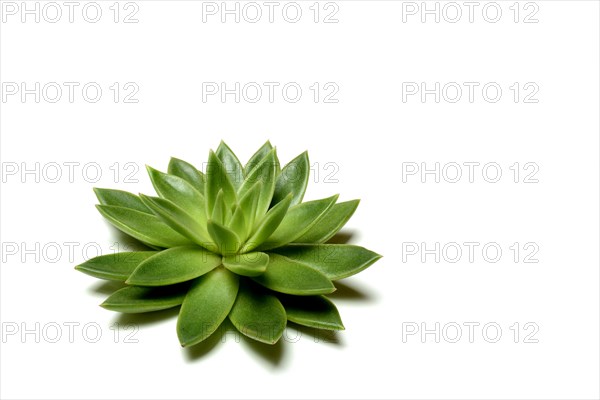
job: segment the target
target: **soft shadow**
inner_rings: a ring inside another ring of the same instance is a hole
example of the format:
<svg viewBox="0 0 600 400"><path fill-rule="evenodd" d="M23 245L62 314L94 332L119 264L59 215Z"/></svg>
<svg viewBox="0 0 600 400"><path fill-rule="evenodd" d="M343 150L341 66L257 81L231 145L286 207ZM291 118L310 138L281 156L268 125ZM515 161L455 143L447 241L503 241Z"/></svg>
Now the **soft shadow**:
<svg viewBox="0 0 600 400"><path fill-rule="evenodd" d="M319 343L330 344L336 347L345 347L340 331L319 329L312 327L308 327L301 325L296 324L288 321L288 327L294 329L300 333L297 340L302 340L303 337L307 336L312 339L314 343Z"/></svg>
<svg viewBox="0 0 600 400"><path fill-rule="evenodd" d="M149 312L145 313L121 313L115 318L114 322L125 325L127 324L142 325L149 325L157 323L173 318L177 317L179 311L179 307L175 307L170 309L158 311Z"/></svg>
<svg viewBox="0 0 600 400"><path fill-rule="evenodd" d="M249 338L242 336L242 339L245 345L253 351L257 355L267 362L270 366L275 367L279 366L284 358L285 351L284 346L285 346L281 338L277 343L272 345L259 342Z"/></svg>
<svg viewBox="0 0 600 400"><path fill-rule="evenodd" d="M228 319L219 327L219 329L209 337L203 341L197 344L190 347L182 348L182 352L186 361L190 363L199 361L201 359L209 353L218 345L226 341L226 334L230 328L227 325Z"/></svg>
<svg viewBox="0 0 600 400"><path fill-rule="evenodd" d="M345 282L336 281L334 284L336 288L336 291L326 296L332 299L347 300L373 301L375 297L372 291L369 290L363 286L360 286L356 283Z"/></svg>
<svg viewBox="0 0 600 400"><path fill-rule="evenodd" d="M89 292L92 293L104 295L109 295L118 290L126 286L123 282L113 281L101 281L88 289Z"/></svg>
<svg viewBox="0 0 600 400"><path fill-rule="evenodd" d="M328 244L346 244L351 240L354 235L354 233L350 231L346 232L339 232L335 234L332 238L327 241Z"/></svg>

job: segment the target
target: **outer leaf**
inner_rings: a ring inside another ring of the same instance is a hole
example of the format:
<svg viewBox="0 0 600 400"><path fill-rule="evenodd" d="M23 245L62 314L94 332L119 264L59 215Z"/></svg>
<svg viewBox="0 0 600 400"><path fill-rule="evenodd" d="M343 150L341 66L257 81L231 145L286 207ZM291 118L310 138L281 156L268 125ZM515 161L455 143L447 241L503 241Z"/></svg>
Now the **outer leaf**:
<svg viewBox="0 0 600 400"><path fill-rule="evenodd" d="M237 296L239 285L238 277L224 268L217 268L194 282L183 302L178 318L177 331L181 346L189 346L199 343L211 335L220 325L229 313Z"/></svg>
<svg viewBox="0 0 600 400"><path fill-rule="evenodd" d="M244 253L254 249L264 242L277 228L280 224L288 211L292 197L290 193L287 197L268 211L261 223L252 236L248 240L244 246Z"/></svg>
<svg viewBox="0 0 600 400"><path fill-rule="evenodd" d="M276 152L274 148L261 160L257 166L253 168L249 174L247 175L238 192L241 199L255 184L257 182L262 181L262 186L259 195L256 213L256 218L261 218L267 211L271 202L275 186L277 167Z"/></svg>
<svg viewBox="0 0 600 400"><path fill-rule="evenodd" d="M359 204L359 200L352 200L350 201L335 204L305 233L293 241L299 243L324 243L336 234L346 223L354 213Z"/></svg>
<svg viewBox="0 0 600 400"><path fill-rule="evenodd" d="M153 251L140 251L138 252L123 252L104 255L93 258L75 267L75 269L82 272L97 278L124 282L140 263L159 252Z"/></svg>
<svg viewBox="0 0 600 400"><path fill-rule="evenodd" d="M94 191L99 201L102 205L117 206L131 209L147 213L151 213L151 212L136 195L125 191L99 188L94 188Z"/></svg>
<svg viewBox="0 0 600 400"><path fill-rule="evenodd" d="M224 202L230 206L236 203L236 192L230 180L226 170L221 161L212 150L209 155L209 161L207 167L206 181L205 190L207 215L212 215L217 196L219 191L223 189Z"/></svg>
<svg viewBox="0 0 600 400"><path fill-rule="evenodd" d="M289 208L288 212L279 226L275 231L258 249L265 250L280 247L293 241L305 233L318 222L319 218L327 212L333 206L339 195L335 195L328 198L312 201L302 203Z"/></svg>
<svg viewBox="0 0 600 400"><path fill-rule="evenodd" d="M209 272L221 264L221 257L198 247L192 246L186 246L182 247L177 247L162 251L143 262L136 268L126 282L127 284L141 286L164 286L187 281L196 278Z"/></svg>
<svg viewBox="0 0 600 400"><path fill-rule="evenodd" d="M155 189L161 197L170 201L190 215L195 220L200 223L205 223L206 220L204 196L185 180L179 177L172 175L163 173L147 166L147 169Z"/></svg>
<svg viewBox="0 0 600 400"><path fill-rule="evenodd" d="M224 226L214 221L209 220L207 225L208 231L213 240L216 245L219 253L224 255L233 254L237 253L241 245L241 241L237 234Z"/></svg>
<svg viewBox="0 0 600 400"><path fill-rule="evenodd" d="M171 158L168 168L168 173L179 177L185 180L189 183L198 191L202 194L204 194L205 177L203 173L197 169L192 165L182 160L175 158Z"/></svg>
<svg viewBox="0 0 600 400"><path fill-rule="evenodd" d="M237 298L229 314L229 318L238 331L247 336L255 340L268 344L275 344L281 336L286 325L286 313L280 301L273 295L268 293L263 289L248 282L241 285Z"/></svg>
<svg viewBox="0 0 600 400"><path fill-rule="evenodd" d="M206 227L198 222L191 216L172 202L163 198L146 196L140 193L141 200L163 221L174 230L178 232L197 244L206 247L210 240Z"/></svg>
<svg viewBox="0 0 600 400"><path fill-rule="evenodd" d="M257 150L244 167L244 175L246 176L250 174L250 173L259 163L273 148L270 142L268 140L262 147Z"/></svg>
<svg viewBox="0 0 600 400"><path fill-rule="evenodd" d="M272 290L282 293L298 295L312 295L332 293L336 289L329 279L323 274L308 266L280 255L272 253L269 256L269 264L266 271L261 275L252 279L262 285Z"/></svg>
<svg viewBox="0 0 600 400"><path fill-rule="evenodd" d="M235 190L239 189L242 183L244 178L243 173L243 168L238 158L224 141L221 141L219 146L216 152L217 157L221 160L226 171Z"/></svg>
<svg viewBox="0 0 600 400"><path fill-rule="evenodd" d="M265 272L269 262L269 258L268 254L260 252L251 252L248 253L232 255L223 257L223 265L232 272L244 276L253 277L258 276Z"/></svg>
<svg viewBox="0 0 600 400"><path fill-rule="evenodd" d="M103 216L117 228L127 234L139 240L148 244L165 248L190 244L191 241L170 228L154 215L122 207L114 206L97 205L96 207Z"/></svg>
<svg viewBox="0 0 600 400"><path fill-rule="evenodd" d="M282 303L286 311L287 319L292 322L302 325L321 329L336 330L343 330L345 329L338 311L333 302L324 296L311 296L305 297L278 295L278 297Z"/></svg>
<svg viewBox="0 0 600 400"><path fill-rule="evenodd" d="M359 246L343 244L294 244L272 250L288 258L309 266L314 269L317 270L332 280L336 280L348 277L364 270L382 257L381 255Z"/></svg>
<svg viewBox="0 0 600 400"><path fill-rule="evenodd" d="M276 204L285 198L288 194L292 193L292 199L291 204L293 205L301 203L305 193L308 182L310 170L310 166L307 152L304 152L298 156L287 164L282 170L276 181L275 189L271 205Z"/></svg>
<svg viewBox="0 0 600 400"><path fill-rule="evenodd" d="M155 288L130 286L120 289L115 292L104 301L101 305L103 308L114 311L126 313L141 313L162 310L178 306L183 302L188 289L189 285L171 285L171 286Z"/></svg>

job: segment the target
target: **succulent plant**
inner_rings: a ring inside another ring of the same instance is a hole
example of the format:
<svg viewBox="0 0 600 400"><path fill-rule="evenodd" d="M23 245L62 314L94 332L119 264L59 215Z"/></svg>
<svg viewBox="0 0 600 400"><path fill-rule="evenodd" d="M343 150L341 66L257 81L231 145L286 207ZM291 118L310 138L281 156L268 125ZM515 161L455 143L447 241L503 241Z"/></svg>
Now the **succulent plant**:
<svg viewBox="0 0 600 400"><path fill-rule="evenodd" d="M126 313L143 313L181 306L177 324L177 333L182 347L199 343L215 332L226 318L244 335L261 342L273 344L279 340L288 321L305 326L329 330L340 330L344 327L335 305L325 296L337 290L332 282L360 272L382 257L366 248L353 245L327 243L353 215L360 201L337 202L338 195L318 200L302 202L308 181L310 168L307 152L302 153L281 169L274 147L267 141L243 166L228 146L222 141L216 152L210 151L205 174L185 161L172 157L166 174L147 166L150 178L158 196L135 195L124 191L94 188L99 202L97 209L112 225L148 246L149 250L102 255L77 266L77 270L98 278L124 282L125 286L115 291L101 306L110 310Z"/></svg>

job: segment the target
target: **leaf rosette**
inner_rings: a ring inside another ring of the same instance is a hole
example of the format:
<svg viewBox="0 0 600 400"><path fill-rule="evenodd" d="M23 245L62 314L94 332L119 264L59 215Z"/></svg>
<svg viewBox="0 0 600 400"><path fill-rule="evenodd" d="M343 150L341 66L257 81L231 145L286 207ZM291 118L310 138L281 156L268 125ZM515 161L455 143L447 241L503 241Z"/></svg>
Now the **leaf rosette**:
<svg viewBox="0 0 600 400"><path fill-rule="evenodd" d="M227 317L242 334L260 342L274 344L279 340L288 321L305 326L330 330L344 330L338 310L327 295L335 291L334 281L353 275L374 264L381 256L360 246L327 243L348 221L358 206L358 199L339 203L337 195L318 200L303 202L310 171L308 155L305 151L281 168L275 149L267 141L244 166L225 143L221 142L216 152L210 152L205 174L184 160L172 158L166 174L148 166L148 173L158 196L137 195L119 190L95 188L98 201L97 210L117 229L147 245L152 250L119 253L95 257L75 268L97 278L124 282L125 286L111 294L101 306L107 309L125 313L151 312L180 306L176 332L183 347L199 343L215 332Z"/></svg>

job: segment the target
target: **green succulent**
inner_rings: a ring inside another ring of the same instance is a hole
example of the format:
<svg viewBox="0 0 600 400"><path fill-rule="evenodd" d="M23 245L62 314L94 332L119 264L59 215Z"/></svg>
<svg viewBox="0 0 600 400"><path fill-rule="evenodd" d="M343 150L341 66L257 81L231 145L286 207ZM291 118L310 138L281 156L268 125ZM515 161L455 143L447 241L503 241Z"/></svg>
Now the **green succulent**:
<svg viewBox="0 0 600 400"><path fill-rule="evenodd" d="M109 296L101 306L110 310L126 313L143 313L180 306L176 332L183 347L199 343L215 332L226 318L244 335L261 342L273 344L279 340L288 321L305 326L330 330L345 329L334 303L324 296L337 290L332 282L358 273L377 261L381 256L362 247L345 244L326 244L349 219L357 208L359 200L337 202L338 195L318 200L302 202L308 181L310 168L307 152L302 153L281 169L274 147L267 141L243 166L228 146L222 141L216 152L210 151L205 174L181 159L171 158L167 173L146 167L158 197L135 195L124 191L95 188L99 212L118 229L148 246L150 250L101 255L76 266L77 270L98 278L124 282L125 286Z"/></svg>

